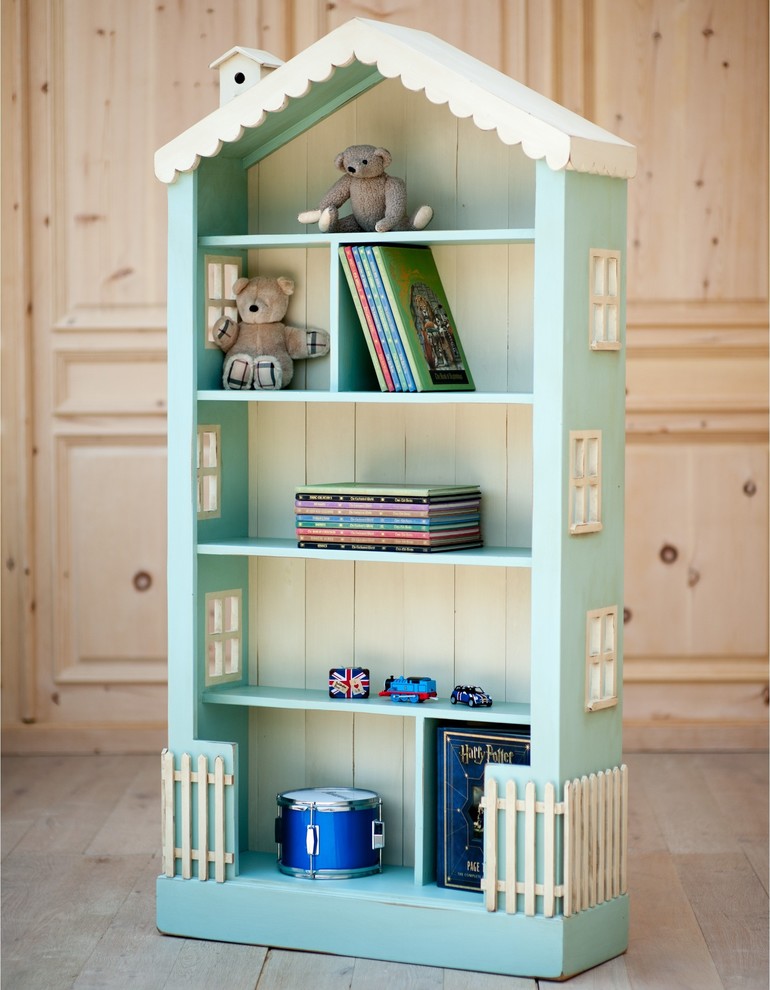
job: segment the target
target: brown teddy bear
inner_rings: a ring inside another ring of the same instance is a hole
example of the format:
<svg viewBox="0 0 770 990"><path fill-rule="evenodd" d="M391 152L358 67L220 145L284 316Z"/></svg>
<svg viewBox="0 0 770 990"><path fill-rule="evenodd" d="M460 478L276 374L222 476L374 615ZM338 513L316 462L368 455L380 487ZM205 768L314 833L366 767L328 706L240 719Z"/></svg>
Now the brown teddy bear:
<svg viewBox="0 0 770 990"><path fill-rule="evenodd" d="M302 329L286 326L282 321L294 290L294 282L287 277L238 278L233 286L240 321L236 322L227 317L219 318L213 328L213 338L218 347L226 354L223 370L223 384L225 389L280 389L289 385L293 375L293 360L323 356L329 352L329 335L325 331Z"/></svg>
<svg viewBox="0 0 770 990"><path fill-rule="evenodd" d="M427 226L434 214L431 207L423 205L409 218L406 213L407 198L405 180L386 174L385 169L391 164L392 156L388 150L366 144L349 146L335 158L335 166L345 174L321 199L318 209L300 213L298 219L302 224L317 222L321 232L374 232L420 230ZM348 199L351 204L352 214L341 218L338 213L339 209Z"/></svg>

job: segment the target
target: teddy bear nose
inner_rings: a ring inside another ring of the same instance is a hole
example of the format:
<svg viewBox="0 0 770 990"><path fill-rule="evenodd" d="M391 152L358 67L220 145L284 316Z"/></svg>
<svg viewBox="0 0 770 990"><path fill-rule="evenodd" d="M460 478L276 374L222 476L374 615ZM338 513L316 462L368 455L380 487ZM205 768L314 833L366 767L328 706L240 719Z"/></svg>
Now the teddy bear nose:
<svg viewBox="0 0 770 990"><path fill-rule="evenodd" d="M260 309L259 308L256 304L252 304L249 308L250 312L256 312Z"/></svg>
<svg viewBox="0 0 770 990"><path fill-rule="evenodd" d="M355 167L351 166L348 166L347 169L348 172L354 174L356 170Z"/></svg>

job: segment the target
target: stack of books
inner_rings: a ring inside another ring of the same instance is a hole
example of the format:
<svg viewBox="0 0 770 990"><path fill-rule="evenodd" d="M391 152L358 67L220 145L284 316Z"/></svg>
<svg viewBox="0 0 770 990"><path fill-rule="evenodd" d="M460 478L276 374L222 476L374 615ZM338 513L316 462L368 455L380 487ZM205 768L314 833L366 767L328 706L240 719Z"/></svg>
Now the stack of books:
<svg viewBox="0 0 770 990"><path fill-rule="evenodd" d="M482 546L480 522L480 489L478 485L456 486L389 485L345 482L300 487L296 490L295 511L297 541L300 548L425 553L459 550Z"/></svg>
<svg viewBox="0 0 770 990"><path fill-rule="evenodd" d="M473 390L474 384L443 286L430 248L417 246L343 245L339 250L341 261L381 389L395 392Z"/></svg>

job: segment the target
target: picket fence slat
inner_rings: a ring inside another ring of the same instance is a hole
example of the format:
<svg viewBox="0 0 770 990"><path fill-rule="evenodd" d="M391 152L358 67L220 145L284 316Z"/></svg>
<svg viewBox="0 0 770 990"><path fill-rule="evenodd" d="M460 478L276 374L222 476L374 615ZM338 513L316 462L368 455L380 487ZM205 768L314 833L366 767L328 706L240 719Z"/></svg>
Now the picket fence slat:
<svg viewBox="0 0 770 990"><path fill-rule="evenodd" d="M209 840L208 842L209 818L208 787L198 788L198 848L199 852L198 869L198 879L205 882L208 877ZM198 781L207 779L208 774L207 757L201 753L198 758Z"/></svg>
<svg viewBox="0 0 770 990"><path fill-rule="evenodd" d="M506 913L515 914L517 910L517 887L516 883L517 867L517 814L506 814L505 819L506 849L506 863L505 896ZM506 784L506 806L516 808L517 802L515 781L509 780Z"/></svg>
<svg viewBox="0 0 770 990"><path fill-rule="evenodd" d="M214 875L217 882L225 882L226 865L234 863L234 853L226 851L225 788L234 784L233 774L225 774L224 759L220 756L215 757L213 774L209 772L207 757L202 753L197 760L197 770L193 771L191 754L183 753L180 757L180 769L176 771L174 753L164 749L161 761L162 789L162 810L161 814L163 871L169 878L177 875L177 860L180 860L180 873L185 880L193 877L192 863L197 862L198 880L208 880L210 862L214 864ZM210 812L209 788L213 785L214 814L213 849L210 842L209 816ZM193 793L197 807L198 845L193 845ZM179 847L175 842L178 833Z"/></svg>
<svg viewBox="0 0 770 990"><path fill-rule="evenodd" d="M505 799L498 798L498 785L490 775L487 779L482 803L485 812L483 889L487 911L497 911L498 893L503 892L506 913L517 913L517 895L524 894L524 913L530 917L537 912L539 897L543 916L552 917L559 911L566 917L627 893L627 838L628 768L624 765L564 782L562 802L556 802L555 786L549 782L544 786L544 801L537 801L535 782L525 784L524 799L518 799L515 781L506 782ZM504 817L502 830L505 843L504 876L499 878L498 841L501 829L497 818L501 812ZM522 864L517 856L520 814L523 830L523 879L519 874ZM538 838L538 815L542 815L542 829ZM542 882L538 882L538 867L542 870Z"/></svg>

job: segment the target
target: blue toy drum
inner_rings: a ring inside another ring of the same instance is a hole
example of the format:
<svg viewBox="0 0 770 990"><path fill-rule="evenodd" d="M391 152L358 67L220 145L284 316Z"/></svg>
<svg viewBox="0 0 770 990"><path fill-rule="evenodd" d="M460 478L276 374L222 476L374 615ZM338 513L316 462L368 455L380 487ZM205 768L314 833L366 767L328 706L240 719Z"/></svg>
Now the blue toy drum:
<svg viewBox="0 0 770 990"><path fill-rule="evenodd" d="M277 795L279 816L276 820L276 840L279 844L278 869L285 874L321 879L347 879L381 872L381 850L384 845L384 826L381 816L381 799L375 792L358 788L340 787L302 788Z"/></svg>

